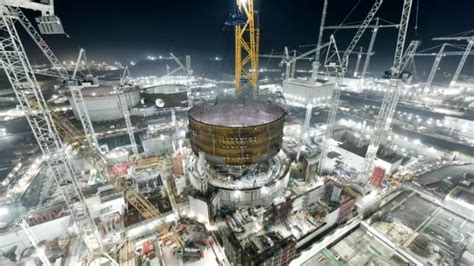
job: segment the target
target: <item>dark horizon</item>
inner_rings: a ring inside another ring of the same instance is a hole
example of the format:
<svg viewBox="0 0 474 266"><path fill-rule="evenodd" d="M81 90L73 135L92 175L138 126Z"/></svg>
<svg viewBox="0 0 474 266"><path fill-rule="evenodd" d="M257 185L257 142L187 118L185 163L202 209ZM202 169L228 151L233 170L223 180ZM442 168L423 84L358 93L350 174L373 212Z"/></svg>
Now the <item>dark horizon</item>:
<svg viewBox="0 0 474 266"><path fill-rule="evenodd" d="M80 5L71 6L67 1L55 1L56 14L61 17L65 29L69 36L49 36L45 38L61 60L70 60L74 59L80 47L85 48L92 59L112 61L117 60L123 62L142 59L149 55L165 55L171 52L181 56L187 54L196 57L223 57L227 66L233 64L233 29L224 29L224 23L233 9L234 0L208 0L204 4L200 1L169 0L139 1L132 5L124 1L103 1L83 0ZM261 37L261 53L281 53L285 45L292 49L306 50L310 48L298 48L299 45L316 43L323 1L305 0L296 1L284 0L260 0L259 6ZM468 19L474 11L474 6L467 0L454 1L447 6L444 0L414 0L407 39L407 43L414 38L414 27L418 1L419 1L418 38L422 40L421 50L442 43L430 41L432 37L443 36L474 29L474 22ZM375 48L375 55L372 62L374 68L389 68L393 59L397 29L380 29ZM345 0L330 0L326 25L340 24L357 2L348 4ZM385 1L376 16L396 24L400 19L401 9L403 1ZM366 15L374 0L361 0L346 22L361 21ZM340 47L345 47L355 33L351 30L340 31L335 35ZM449 58L442 63L441 67L452 72L460 58ZM422 71L429 71L432 59L420 59ZM364 35L357 47L369 45L370 29ZM474 64L469 59L464 70L471 69L471 75ZM37 54L33 54L32 61L42 60ZM324 41L328 39L330 32L325 33Z"/></svg>

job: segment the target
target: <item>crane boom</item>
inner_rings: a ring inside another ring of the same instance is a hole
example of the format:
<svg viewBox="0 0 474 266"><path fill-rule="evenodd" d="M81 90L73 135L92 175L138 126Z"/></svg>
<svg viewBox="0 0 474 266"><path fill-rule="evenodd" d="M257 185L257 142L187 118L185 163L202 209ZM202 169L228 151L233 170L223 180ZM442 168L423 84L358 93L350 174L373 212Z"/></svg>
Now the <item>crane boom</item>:
<svg viewBox="0 0 474 266"><path fill-rule="evenodd" d="M400 22L399 33L398 33L396 49L394 58L393 67L394 71L398 74L402 62L402 58L403 56L406 37L412 5L412 0L404 0L401 18Z"/></svg>
<svg viewBox="0 0 474 266"><path fill-rule="evenodd" d="M361 76L362 85L364 81L367 74L369 67L371 56L373 50L380 25L379 24L379 18L376 18L375 20L375 24L372 30L372 33L368 49L367 53L368 53L364 62L363 68Z"/></svg>
<svg viewBox="0 0 474 266"><path fill-rule="evenodd" d="M463 56L465 53L465 51L459 51L455 52L451 51L448 51L443 53L443 56ZM437 53L415 53L414 56L421 57L428 57L437 56ZM467 55L474 55L474 52L472 51Z"/></svg>
<svg viewBox="0 0 474 266"><path fill-rule="evenodd" d="M104 155L97 150L92 149L85 143L83 138L81 138L82 134L73 124L56 113L53 114L54 123L57 127L59 133L66 141L72 145L71 147L84 157L98 172L101 175L107 178L110 183L120 192L122 192L127 202L136 208L145 219L154 219L161 218L162 215L156 207L134 189L127 187L125 180L125 176L122 176L114 172L112 168L113 164L108 161Z"/></svg>
<svg viewBox="0 0 474 266"><path fill-rule="evenodd" d="M455 86L458 79L460 75L465 63L467 60L467 58L471 52L472 48L474 45L474 37L472 37L469 41L463 54L459 64L454 74L451 82L450 83L450 87Z"/></svg>
<svg viewBox="0 0 474 266"><path fill-rule="evenodd" d="M10 13L19 18L17 19L23 27L41 50L46 58L48 59L54 70L58 72L59 76L65 81L69 79L69 75L61 63L55 55L42 37L36 30L35 28L21 10L20 8L16 7L9 7Z"/></svg>
<svg viewBox="0 0 474 266"><path fill-rule="evenodd" d="M330 25L332 26L328 26L324 27L325 30L334 29L338 29L336 30L343 29L358 29L362 27L364 25ZM401 26L398 24L391 24L379 25L375 24L373 25L367 25L367 28L373 28L371 29L380 28L398 28ZM374 21L379 21L379 18L375 18Z"/></svg>
<svg viewBox="0 0 474 266"><path fill-rule="evenodd" d="M126 98L124 90L126 90L128 86L130 86L131 79L129 70L127 65L122 75L119 86L113 88L118 96L120 105L124 118L126 124L127 132L128 133L132 150L135 159L138 159L139 155L138 148L136 141L132 123L127 99Z"/></svg>
<svg viewBox="0 0 474 266"><path fill-rule="evenodd" d="M448 37L436 37L432 38L432 40L437 41L461 41L463 40L468 41L472 39L474 37L472 36L450 36Z"/></svg>
<svg viewBox="0 0 474 266"><path fill-rule="evenodd" d="M161 78L166 77L173 75L175 73L176 73L181 70L185 71L186 74L190 76L191 74L192 76L193 71L191 68L191 60L190 56L186 56L186 66L182 64L180 60L172 53L170 53L171 58L178 64L178 68L175 69L171 71L167 71L169 72ZM167 68L168 70L168 65Z"/></svg>
<svg viewBox="0 0 474 266"><path fill-rule="evenodd" d="M373 19L383 2L383 0L376 0L374 4L358 30L345 51L342 57L342 61L341 65L344 69L344 73L346 71L349 57L353 50L356 46L366 29Z"/></svg>
<svg viewBox="0 0 474 266"><path fill-rule="evenodd" d="M95 224L90 215L82 193L75 177L75 174L65 150L65 148L56 128L38 82L28 59L17 30L14 25L15 21L18 17L11 13L4 2L0 2L1 15L0 16L0 30L3 34L0 38L0 61L14 92L32 130L34 135L51 171L52 176L58 185L59 190L63 197L73 216L90 251L97 250L103 250L102 244ZM72 192L64 190L60 185L63 181L68 181L72 183ZM82 211L85 215L84 218L77 217L77 214ZM78 205L75 198L79 199ZM19 7L15 5L11 7Z"/></svg>
<svg viewBox="0 0 474 266"><path fill-rule="evenodd" d="M344 75L342 64L342 60L341 60L335 39L333 35L331 35L330 40L330 45L327 52L326 57L325 64L325 68L334 67L335 71L335 84L331 101L330 102L329 111L327 121L328 121L326 129L322 139L321 151L320 158L318 166L318 173L322 174L324 168L323 165L325 158L326 158L330 148L330 143L332 136L334 125L328 122L336 120L337 112L339 105L339 100L341 92L341 86L343 81ZM331 47L335 49L335 55L337 59L337 63L335 65L329 64L328 60Z"/></svg>
<svg viewBox="0 0 474 266"><path fill-rule="evenodd" d="M462 56L454 75L449 85L451 87L455 86L458 79L465 64L467 60L467 58L471 53L472 48L474 45L474 36L451 36L447 37L436 37L431 40L433 40L439 41L437 40L446 41L467 41L468 43L466 47L464 53L463 51ZM473 31L469 31L470 34Z"/></svg>
<svg viewBox="0 0 474 266"><path fill-rule="evenodd" d="M52 171L52 175L59 187L59 191L65 200L89 250L88 256L103 256L108 258L113 264L118 265L104 251L98 231L90 215L83 195L75 177L75 173L69 161L65 146L62 141L61 136L70 143L72 147L85 157L98 172L102 176L108 177L110 182L120 191L124 194L125 199L133 206L147 219L161 218L160 213L151 203L134 189L130 189L127 185L124 178L115 174L109 175L110 165L101 152L86 143L87 139L81 137L81 132L67 120L50 111L46 102L23 47L19 36L13 23L18 17L11 13L6 6L2 6L0 1L0 32L5 33L0 36L0 62L4 70L31 127L36 139L49 167ZM64 181L72 182L72 193L59 186ZM78 216L81 212L86 215ZM179 239L175 242L180 243Z"/></svg>
<svg viewBox="0 0 474 266"><path fill-rule="evenodd" d="M412 40L406 50L400 66L400 72L401 72L405 71L409 64L413 59L416 52L420 44L420 41L416 40Z"/></svg>
<svg viewBox="0 0 474 266"><path fill-rule="evenodd" d="M347 49L345 50L336 70L336 74L335 85L333 93L331 100L329 113L327 121L327 126L322 142L321 150L320 159L318 167L318 173L322 175L323 167L323 163L328 154L333 131L336 120L337 115L337 111L339 107L339 101L343 79L347 69L348 60L350 55L368 26L374 17L384 0L376 0L374 4L358 30L349 45ZM337 50L337 47L333 36L331 36L331 41L336 49ZM338 51L336 52L339 58ZM328 53L329 55L329 48Z"/></svg>
<svg viewBox="0 0 474 266"><path fill-rule="evenodd" d="M431 88L432 84L438 69L439 65L441 61L444 56L444 50L447 44L445 42L441 47L439 51L436 55L435 60L431 69L429 76L427 80L426 85L427 88Z"/></svg>
<svg viewBox="0 0 474 266"><path fill-rule="evenodd" d="M295 78L296 66L296 62L301 59L305 59L308 56L314 53L318 53L319 52L330 45L330 42L324 44L320 45L315 48L296 56L296 50L293 50L293 55L294 56L290 57L287 46L286 48L285 46L285 57L286 71L285 78Z"/></svg>
<svg viewBox="0 0 474 266"><path fill-rule="evenodd" d="M400 74L400 68L403 61L403 53L404 47L411 9L412 0L404 0L399 30L396 47L395 56L392 68L392 78L389 82L389 86L386 91L378 114L374 128L374 132L370 141L361 171L359 176L359 180L364 186L364 188L372 173L377 153L383 137L389 132L392 119L399 101L400 93L400 85L401 81Z"/></svg>
<svg viewBox="0 0 474 266"><path fill-rule="evenodd" d="M320 48L320 49L316 50L315 59L313 66L312 77L313 81L317 79L317 74L319 70L320 64L320 60L321 47L323 36L326 18L327 14L328 0L324 0L320 25L320 28L318 34L317 46L315 47Z"/></svg>

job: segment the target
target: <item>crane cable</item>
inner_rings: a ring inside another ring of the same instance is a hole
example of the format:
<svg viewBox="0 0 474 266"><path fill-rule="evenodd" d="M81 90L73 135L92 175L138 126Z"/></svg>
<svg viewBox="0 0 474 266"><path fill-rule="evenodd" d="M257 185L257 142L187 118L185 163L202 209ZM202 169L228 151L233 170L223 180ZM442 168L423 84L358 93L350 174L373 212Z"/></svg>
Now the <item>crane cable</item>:
<svg viewBox="0 0 474 266"><path fill-rule="evenodd" d="M414 35L415 39L419 38L418 37L418 27L419 11L419 4L420 0L416 0L417 4L416 5L416 14L415 18Z"/></svg>
<svg viewBox="0 0 474 266"><path fill-rule="evenodd" d="M340 26L344 25L344 24L346 21L352 14L359 5L361 1L362 0L358 0L358 1L353 7L350 11L345 17L339 25ZM335 34L338 30L339 29L335 29L332 34Z"/></svg>

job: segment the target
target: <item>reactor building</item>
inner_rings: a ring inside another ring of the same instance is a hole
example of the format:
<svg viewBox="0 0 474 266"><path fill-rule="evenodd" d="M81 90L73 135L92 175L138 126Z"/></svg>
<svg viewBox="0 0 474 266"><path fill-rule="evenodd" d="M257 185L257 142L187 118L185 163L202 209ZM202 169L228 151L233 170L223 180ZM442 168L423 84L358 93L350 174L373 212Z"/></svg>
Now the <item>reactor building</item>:
<svg viewBox="0 0 474 266"><path fill-rule="evenodd" d="M117 120L123 118L123 114L117 93L113 86L105 85L91 85L89 86L84 86L81 91L85 106L92 122L99 122ZM140 102L140 90L138 86L127 86L124 92L127 103L129 108L136 105ZM75 104L71 104L72 109L77 120L79 120L78 110ZM67 95L68 100L72 103L72 97L69 92Z"/></svg>
<svg viewBox="0 0 474 266"><path fill-rule="evenodd" d="M183 108L188 107L188 87L184 85L176 84L165 84L147 88L145 88L142 94L143 102L148 105L154 106L158 109L167 108Z"/></svg>
<svg viewBox="0 0 474 266"><path fill-rule="evenodd" d="M290 160L281 149L282 145L283 130L286 113L282 108L269 102L255 101L246 100L245 103L234 101L224 101L213 104L196 106L188 111L189 125L189 138L194 155L190 159L188 175L192 186L203 194L213 194L212 202L215 208L225 207L232 208L252 207L271 204L272 199L281 195L288 184Z"/></svg>

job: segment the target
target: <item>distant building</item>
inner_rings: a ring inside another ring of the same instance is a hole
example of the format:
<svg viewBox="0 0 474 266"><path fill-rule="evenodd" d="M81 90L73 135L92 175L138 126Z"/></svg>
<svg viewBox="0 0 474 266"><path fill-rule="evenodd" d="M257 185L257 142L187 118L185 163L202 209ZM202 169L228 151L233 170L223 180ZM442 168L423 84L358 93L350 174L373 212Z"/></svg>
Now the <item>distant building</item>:
<svg viewBox="0 0 474 266"><path fill-rule="evenodd" d="M312 80L292 79L286 79L283 83L283 94L290 105L305 106L308 104L312 104L313 106L325 103L329 101L332 96L334 88L334 83L324 83L316 82Z"/></svg>

